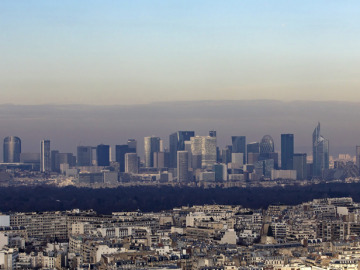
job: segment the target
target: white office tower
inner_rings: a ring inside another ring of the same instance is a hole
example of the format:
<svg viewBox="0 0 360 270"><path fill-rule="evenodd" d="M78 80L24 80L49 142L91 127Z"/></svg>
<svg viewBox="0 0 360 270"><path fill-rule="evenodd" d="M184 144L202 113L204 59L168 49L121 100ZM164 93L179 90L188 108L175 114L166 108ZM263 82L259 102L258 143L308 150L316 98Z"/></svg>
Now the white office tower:
<svg viewBox="0 0 360 270"><path fill-rule="evenodd" d="M178 182L187 182L190 180L189 177L188 154L189 155L187 151L177 151L177 174Z"/></svg>
<svg viewBox="0 0 360 270"><path fill-rule="evenodd" d="M216 148L217 142L216 137L204 136L202 140L202 165L203 169L205 167L212 166L216 163L217 153Z"/></svg>
<svg viewBox="0 0 360 270"><path fill-rule="evenodd" d="M201 136L197 136L195 137L191 137L190 140L191 145L192 163L192 168L195 169L201 168L202 158L202 138Z"/></svg>
<svg viewBox="0 0 360 270"><path fill-rule="evenodd" d="M244 155L243 153L232 153L232 161L231 168L234 169L243 169L243 165Z"/></svg>
<svg viewBox="0 0 360 270"><path fill-rule="evenodd" d="M138 157L136 153L126 153L125 156L125 173L137 174L138 172Z"/></svg>
<svg viewBox="0 0 360 270"><path fill-rule="evenodd" d="M50 144L50 140L42 140L41 142L40 161L40 171L43 172L47 172L51 171L51 157Z"/></svg>
<svg viewBox="0 0 360 270"><path fill-rule="evenodd" d="M145 137L144 140L145 159L145 167L152 167L154 166L154 162L153 155L154 157L154 152L160 152L160 138L158 137Z"/></svg>
<svg viewBox="0 0 360 270"><path fill-rule="evenodd" d="M216 137L204 136L198 136L194 137L191 137L191 141L190 139L191 144L192 162L192 168L194 169L203 168L211 166L215 163L216 163Z"/></svg>
<svg viewBox="0 0 360 270"><path fill-rule="evenodd" d="M164 143L162 139L161 138L159 144L161 145L159 146L160 150L159 152L164 152Z"/></svg>

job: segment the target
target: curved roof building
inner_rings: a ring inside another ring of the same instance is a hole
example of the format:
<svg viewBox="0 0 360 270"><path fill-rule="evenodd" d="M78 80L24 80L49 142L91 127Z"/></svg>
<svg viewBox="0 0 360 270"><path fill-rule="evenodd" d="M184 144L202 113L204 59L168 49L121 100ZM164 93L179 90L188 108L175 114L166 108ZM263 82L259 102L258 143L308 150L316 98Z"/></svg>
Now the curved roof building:
<svg viewBox="0 0 360 270"><path fill-rule="evenodd" d="M273 153L274 151L274 142L273 138L269 135L265 135L261 140L260 145L260 154L269 153Z"/></svg>

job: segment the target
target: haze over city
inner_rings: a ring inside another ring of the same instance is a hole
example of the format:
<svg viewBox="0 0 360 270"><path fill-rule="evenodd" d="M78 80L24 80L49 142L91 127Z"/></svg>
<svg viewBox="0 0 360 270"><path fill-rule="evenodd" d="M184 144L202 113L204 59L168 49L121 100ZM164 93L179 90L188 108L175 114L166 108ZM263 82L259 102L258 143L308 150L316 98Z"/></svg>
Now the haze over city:
<svg viewBox="0 0 360 270"><path fill-rule="evenodd" d="M143 158L143 137L152 135L162 137L167 148L169 134L177 130L194 130L197 135L207 135L209 130L217 130L218 146L223 147L231 142L231 136L240 135L247 137L247 142L258 141L267 133L275 139L275 149L280 152L280 133L295 133L295 151L311 154L312 150L312 133L318 121L322 122L322 133L330 140L330 154L336 156L341 153L355 154L355 146L359 144L360 127L355 124L360 113L359 103L341 102L310 102L306 101L288 102L257 100L259 101L213 101L152 103L144 105L95 106L87 105L43 105L39 106L9 105L0 105L0 125L7 128L0 130L0 139L13 134L22 138L23 152L38 152L41 138L50 138L54 149L75 153L77 145L95 145L103 143L112 145L126 143L128 138L135 138L138 142L139 155Z"/></svg>

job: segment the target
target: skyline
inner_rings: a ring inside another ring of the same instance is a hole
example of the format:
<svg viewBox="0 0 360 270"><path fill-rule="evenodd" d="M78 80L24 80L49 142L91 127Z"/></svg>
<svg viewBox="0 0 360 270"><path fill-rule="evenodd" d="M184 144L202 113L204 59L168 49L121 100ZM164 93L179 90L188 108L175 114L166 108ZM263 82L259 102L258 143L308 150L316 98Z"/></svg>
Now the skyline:
<svg viewBox="0 0 360 270"><path fill-rule="evenodd" d="M357 125L349 125L349 123L356 123L360 108L358 103L342 102L286 102L253 100L255 101L180 102L154 103L146 105L118 106L45 105L41 106L0 105L0 125L7 129L0 129L0 138L13 135L21 138L23 143L22 147L23 152L38 152L40 139L48 139L52 140L52 148L67 152L75 153L77 145L97 145L102 143L111 145L124 144L131 137L138 141L139 154L143 157L143 141L145 136L154 136L161 137L167 147L170 134L179 130L194 130L197 135L207 135L210 130L217 130L218 144L222 148L231 143L231 136L247 136L247 143L260 140L264 135L269 134L275 139L275 150L280 151L280 134L290 133L295 134L295 153L312 153L312 139L311 135L314 127L318 122L322 122L322 133L330 142L330 155L347 153L354 155L356 145L359 145L360 129Z"/></svg>
<svg viewBox="0 0 360 270"><path fill-rule="evenodd" d="M0 63L2 103L25 104L93 104L98 105L121 104L145 104L158 101L197 100L220 100L277 99L285 101L296 100L343 100L347 101L360 100L359 88L360 82L358 74L360 59L358 51L360 40L358 36L360 21L357 10L360 4L356 1L298 1L294 2L282 1L272 2L262 1L195 1L168 2L162 1L50 1L5 1L0 1L0 49L4 52Z"/></svg>

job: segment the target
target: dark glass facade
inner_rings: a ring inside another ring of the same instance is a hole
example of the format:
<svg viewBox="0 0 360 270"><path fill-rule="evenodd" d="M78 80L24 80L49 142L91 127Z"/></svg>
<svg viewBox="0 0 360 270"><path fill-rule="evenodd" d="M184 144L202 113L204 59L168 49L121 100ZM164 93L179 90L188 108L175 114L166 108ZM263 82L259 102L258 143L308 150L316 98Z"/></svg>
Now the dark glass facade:
<svg viewBox="0 0 360 270"><path fill-rule="evenodd" d="M195 132L193 131L179 131L174 133L169 136L169 141L170 161L170 167L172 168L176 168L177 166L177 151L184 151L185 149L185 141L190 141L190 138L195 136Z"/></svg>
<svg viewBox="0 0 360 270"><path fill-rule="evenodd" d="M281 168L284 170L291 170L293 169L293 165L294 145L294 134L281 134Z"/></svg>
<svg viewBox="0 0 360 270"><path fill-rule="evenodd" d="M128 153L136 153L136 148L130 147L129 148L129 144L125 144L127 145L116 145L115 148L115 161L119 163L120 171L121 172L125 172L125 155Z"/></svg>
<svg viewBox="0 0 360 270"><path fill-rule="evenodd" d="M98 166L109 166L110 164L110 155L109 157L110 151L110 147L109 145L105 145L101 144L102 145L98 145L96 149L97 165Z"/></svg>
<svg viewBox="0 0 360 270"><path fill-rule="evenodd" d="M232 153L243 153L243 164L246 164L246 137L244 136L232 136Z"/></svg>

